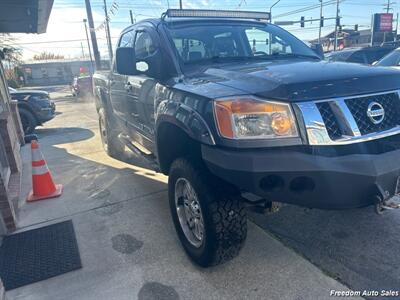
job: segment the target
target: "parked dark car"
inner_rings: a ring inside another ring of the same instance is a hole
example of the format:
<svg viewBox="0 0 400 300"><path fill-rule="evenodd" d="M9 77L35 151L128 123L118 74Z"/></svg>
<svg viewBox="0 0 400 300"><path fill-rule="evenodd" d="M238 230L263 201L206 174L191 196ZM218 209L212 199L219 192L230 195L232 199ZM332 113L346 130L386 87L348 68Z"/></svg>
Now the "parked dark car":
<svg viewBox="0 0 400 300"><path fill-rule="evenodd" d="M80 97L84 97L92 94L93 89L92 84L92 76L81 76L79 77L75 77L72 84L71 85L71 91L73 96Z"/></svg>
<svg viewBox="0 0 400 300"><path fill-rule="evenodd" d="M102 142L106 153L118 158L123 157L125 146L146 158L156 170L168 175L168 194L172 218L179 238L188 255L199 265L208 266L224 262L238 254L246 238L246 205L273 212L282 203L325 209L348 209L374 205L378 213L396 206L388 200L399 192L400 160L400 72L386 68L324 61L300 40L276 25L261 20L264 13L182 10L168 10L161 19L149 19L130 26L122 32L117 44L114 68L109 72L97 72L94 76L95 96ZM258 195L256 200L248 194Z"/></svg>
<svg viewBox="0 0 400 300"><path fill-rule="evenodd" d="M370 65L379 60L386 55L395 49L395 46L389 46L378 47L380 46L357 48L347 48L343 50L327 53L325 56L327 61L334 62L349 62L353 63L366 64Z"/></svg>
<svg viewBox="0 0 400 300"><path fill-rule="evenodd" d="M42 125L55 117L55 110L56 108L54 102L50 98L49 93L45 91L35 90L16 90L10 88L9 91L12 99L18 101L18 107L22 125L25 133L29 134L33 132L37 126Z"/></svg>

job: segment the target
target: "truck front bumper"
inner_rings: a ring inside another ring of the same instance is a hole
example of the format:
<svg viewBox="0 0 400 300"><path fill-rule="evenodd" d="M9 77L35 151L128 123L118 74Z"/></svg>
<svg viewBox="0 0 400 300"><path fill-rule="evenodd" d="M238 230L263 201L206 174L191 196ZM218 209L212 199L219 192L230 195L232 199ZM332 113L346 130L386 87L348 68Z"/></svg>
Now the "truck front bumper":
<svg viewBox="0 0 400 300"><path fill-rule="evenodd" d="M40 109L37 113L37 117L40 123L41 124L42 124L54 118L56 114L56 108L54 102L51 102L49 107L45 107Z"/></svg>
<svg viewBox="0 0 400 300"><path fill-rule="evenodd" d="M377 194L385 199L396 194L397 179L400 175L400 149L378 154L353 154L338 156L327 156L286 149L251 150L239 151L228 150L210 146L202 145L202 152L203 159L210 170L216 175L245 191L258 195L272 201L294 204L311 208L332 209L344 209L360 207L375 204Z"/></svg>

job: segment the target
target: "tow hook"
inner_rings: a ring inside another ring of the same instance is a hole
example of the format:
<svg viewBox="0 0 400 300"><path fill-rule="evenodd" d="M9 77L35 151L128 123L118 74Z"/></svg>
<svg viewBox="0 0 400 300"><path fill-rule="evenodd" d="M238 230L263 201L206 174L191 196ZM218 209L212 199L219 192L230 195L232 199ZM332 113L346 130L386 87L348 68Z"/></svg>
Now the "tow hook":
<svg viewBox="0 0 400 300"><path fill-rule="evenodd" d="M247 208L252 211L256 213L269 215L278 212L283 205L282 203L278 202L271 201L263 198L258 198L260 197L252 195L245 193L247 194L242 194L241 198L243 202L247 203Z"/></svg>
<svg viewBox="0 0 400 300"><path fill-rule="evenodd" d="M377 201L375 205L375 212L380 215L381 215L385 212L383 211L390 210L399 209L400 207L400 203L397 203L395 202L391 199L382 200L381 196L376 196L376 199Z"/></svg>

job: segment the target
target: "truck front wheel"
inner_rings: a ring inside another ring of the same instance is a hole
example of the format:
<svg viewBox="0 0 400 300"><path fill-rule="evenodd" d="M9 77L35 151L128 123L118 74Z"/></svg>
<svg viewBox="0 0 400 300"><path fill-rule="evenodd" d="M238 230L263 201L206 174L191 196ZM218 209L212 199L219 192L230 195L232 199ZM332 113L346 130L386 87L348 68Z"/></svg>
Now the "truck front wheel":
<svg viewBox="0 0 400 300"><path fill-rule="evenodd" d="M173 162L170 170L168 186L169 190L169 200L171 212L175 227L180 240L185 250L191 259L201 266L206 267L219 264L234 258L239 252L245 241L247 233L247 226L245 209L237 194L229 187L219 179L215 177L200 163L196 163L184 158L179 158Z"/></svg>
<svg viewBox="0 0 400 300"><path fill-rule="evenodd" d="M22 126L25 134L29 134L33 133L37 125L37 122L34 115L28 110L24 108L19 108L19 112Z"/></svg>

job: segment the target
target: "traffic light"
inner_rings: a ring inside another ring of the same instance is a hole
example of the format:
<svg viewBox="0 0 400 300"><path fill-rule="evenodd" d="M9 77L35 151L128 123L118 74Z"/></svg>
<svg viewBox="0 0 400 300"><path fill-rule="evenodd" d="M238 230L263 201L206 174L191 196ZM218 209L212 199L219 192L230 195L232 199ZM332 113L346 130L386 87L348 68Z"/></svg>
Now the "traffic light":
<svg viewBox="0 0 400 300"><path fill-rule="evenodd" d="M305 27L305 23L304 20L305 22L305 17L303 16L302 15L300 22L301 27Z"/></svg>
<svg viewBox="0 0 400 300"><path fill-rule="evenodd" d="M340 24L338 27L338 31L339 33L342 32L342 26Z"/></svg>
<svg viewBox="0 0 400 300"><path fill-rule="evenodd" d="M358 25L357 23L354 27L354 30L357 31L358 31Z"/></svg>
<svg viewBox="0 0 400 300"><path fill-rule="evenodd" d="M340 17L337 17L336 20L336 26L340 26Z"/></svg>
<svg viewBox="0 0 400 300"><path fill-rule="evenodd" d="M324 25L324 18L325 17L321 16L320 23L320 27L323 27Z"/></svg>

